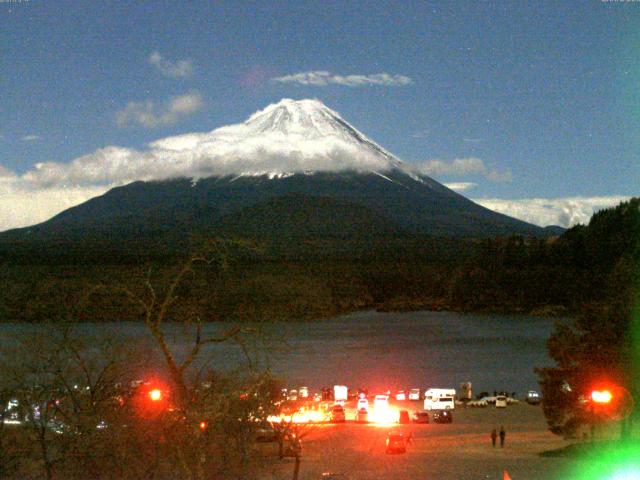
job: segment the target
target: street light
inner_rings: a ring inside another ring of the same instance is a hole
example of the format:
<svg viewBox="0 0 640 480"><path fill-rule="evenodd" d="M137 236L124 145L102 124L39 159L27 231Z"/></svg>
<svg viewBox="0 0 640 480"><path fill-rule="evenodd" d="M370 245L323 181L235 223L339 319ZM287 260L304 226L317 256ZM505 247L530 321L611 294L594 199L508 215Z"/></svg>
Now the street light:
<svg viewBox="0 0 640 480"><path fill-rule="evenodd" d="M150 391L149 392L149 396L152 401L157 402L161 400L162 400L162 391L158 389L154 389Z"/></svg>
<svg viewBox="0 0 640 480"><path fill-rule="evenodd" d="M608 390L595 390L591 392L591 399L593 403L603 405L611 403L613 397L612 393Z"/></svg>

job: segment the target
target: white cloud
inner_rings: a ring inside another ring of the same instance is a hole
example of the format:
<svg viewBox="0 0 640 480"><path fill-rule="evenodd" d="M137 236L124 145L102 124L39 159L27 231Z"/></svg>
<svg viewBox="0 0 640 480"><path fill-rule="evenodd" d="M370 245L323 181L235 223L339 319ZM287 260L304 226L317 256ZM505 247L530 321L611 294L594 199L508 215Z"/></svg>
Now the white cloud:
<svg viewBox="0 0 640 480"><path fill-rule="evenodd" d="M571 197L550 199L540 198L518 199L511 200L499 199L474 199L475 202L487 208L540 226L557 225L564 227L570 227L579 223L587 224L595 211L614 206L632 198L628 196L614 195L612 196L586 197Z"/></svg>
<svg viewBox="0 0 640 480"><path fill-rule="evenodd" d="M445 183L444 185L448 188L455 191L463 191L471 189L476 187L477 185L476 183L470 182L455 182L453 183Z"/></svg>
<svg viewBox="0 0 640 480"><path fill-rule="evenodd" d="M29 134L21 137L21 140L26 142L38 140L41 137L38 135L33 134Z"/></svg>
<svg viewBox="0 0 640 480"><path fill-rule="evenodd" d="M430 136L430 130L426 129L420 131L418 131L413 134L412 133L412 138L422 139L427 138Z"/></svg>
<svg viewBox="0 0 640 480"><path fill-rule="evenodd" d="M193 65L191 60L179 60L174 62L164 59L158 51L153 51L148 58L148 62L155 67L163 75L172 78L179 78L192 76L193 71Z"/></svg>
<svg viewBox="0 0 640 480"><path fill-rule="evenodd" d="M413 83L412 79L403 75L392 75L387 73L383 73L364 75L336 75L326 71L309 71L273 78L272 81L282 83L296 83L304 85L321 86L325 86L333 84L351 87L369 86L373 85L394 86L404 86Z"/></svg>
<svg viewBox="0 0 640 480"><path fill-rule="evenodd" d="M436 159L413 163L413 167L418 173L431 176L436 176L440 175L447 176L464 176L476 174L481 175L490 180L496 182L504 182L511 181L512 177L511 173L508 169L503 172L499 172L486 166L483 160L474 157L462 158L446 161Z"/></svg>
<svg viewBox="0 0 640 480"><path fill-rule="evenodd" d="M45 221L58 213L106 192L109 188L96 186L67 188L61 187L48 189L34 190L27 185L19 181L3 182L0 177L0 231L32 225Z"/></svg>
<svg viewBox="0 0 640 480"><path fill-rule="evenodd" d="M137 125L150 128L174 124L183 118L198 111L204 106L204 102L201 96L198 92L192 92L184 95L173 97L160 108L153 101L137 102L129 102L124 109L116 113L116 122L119 127L133 126Z"/></svg>
<svg viewBox="0 0 640 480"><path fill-rule="evenodd" d="M509 168L503 172L499 172L493 168L492 170L487 170L484 174L486 178L494 182L508 182L512 181L512 174Z"/></svg>

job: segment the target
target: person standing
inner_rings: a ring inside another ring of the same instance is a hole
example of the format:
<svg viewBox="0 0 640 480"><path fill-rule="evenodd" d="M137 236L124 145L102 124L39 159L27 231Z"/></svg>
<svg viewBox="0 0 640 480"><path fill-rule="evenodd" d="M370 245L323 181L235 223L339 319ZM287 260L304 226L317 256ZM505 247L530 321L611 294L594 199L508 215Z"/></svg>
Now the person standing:
<svg viewBox="0 0 640 480"><path fill-rule="evenodd" d="M406 438L406 445L413 444L413 436L411 431Z"/></svg>
<svg viewBox="0 0 640 480"><path fill-rule="evenodd" d="M493 447L495 447L496 446L497 432L496 428L494 428L491 432L491 438Z"/></svg>
<svg viewBox="0 0 640 480"><path fill-rule="evenodd" d="M503 447L505 442L506 433L503 426L502 427L501 425L499 434L500 438L500 446Z"/></svg>

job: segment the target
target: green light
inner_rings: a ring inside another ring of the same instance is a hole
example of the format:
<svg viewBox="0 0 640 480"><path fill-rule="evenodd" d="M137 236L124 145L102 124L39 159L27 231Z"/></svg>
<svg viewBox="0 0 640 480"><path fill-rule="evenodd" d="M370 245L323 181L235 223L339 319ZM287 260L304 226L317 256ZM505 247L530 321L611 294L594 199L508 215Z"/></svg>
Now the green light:
<svg viewBox="0 0 640 480"><path fill-rule="evenodd" d="M636 442L631 442L626 444L622 443L612 446L599 445L597 444L582 457L579 465L573 475L567 478L578 480L640 480L640 459L638 455L640 445Z"/></svg>

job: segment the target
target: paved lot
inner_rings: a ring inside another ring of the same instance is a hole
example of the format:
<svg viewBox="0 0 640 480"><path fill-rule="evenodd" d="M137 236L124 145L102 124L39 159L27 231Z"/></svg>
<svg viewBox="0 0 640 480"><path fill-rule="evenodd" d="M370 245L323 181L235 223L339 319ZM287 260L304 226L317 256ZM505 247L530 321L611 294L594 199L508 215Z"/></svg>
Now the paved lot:
<svg viewBox="0 0 640 480"><path fill-rule="evenodd" d="M315 426L304 439L300 479L320 479L323 472L345 473L350 480L397 479L469 479L502 479L503 470L507 470L513 480L556 480L572 478L566 473L573 460L539 457L539 452L564 446L566 442L546 431L546 424L540 407L518 404L501 410L491 407L479 409L456 409L453 424L403 425L365 425L352 423ZM405 454L391 455L385 453L385 437L391 431L406 434L411 432L414 440ZM286 459L268 479L292 479L293 459ZM507 432L505 448L491 446L490 429L499 429L502 424ZM419 408L418 402L403 402L403 407L412 410ZM348 410L347 420L354 413Z"/></svg>

